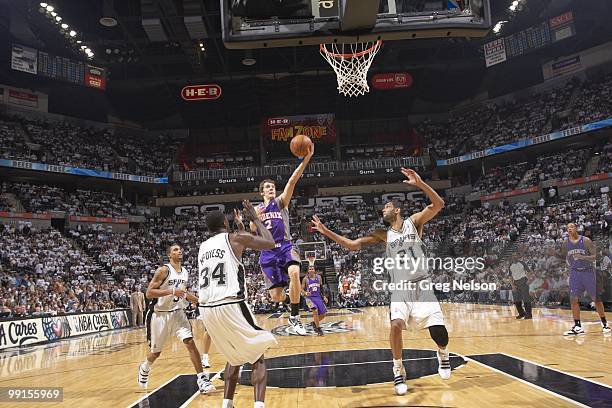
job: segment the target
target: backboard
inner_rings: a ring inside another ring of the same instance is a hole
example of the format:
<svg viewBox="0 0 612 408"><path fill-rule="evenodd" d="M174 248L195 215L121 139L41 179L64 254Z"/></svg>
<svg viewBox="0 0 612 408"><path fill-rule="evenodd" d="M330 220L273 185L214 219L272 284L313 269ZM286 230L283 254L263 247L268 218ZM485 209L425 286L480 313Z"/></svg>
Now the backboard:
<svg viewBox="0 0 612 408"><path fill-rule="evenodd" d="M382 40L387 41L391 40L456 37L484 37L491 27L490 0L282 0L220 0L223 37L225 46L230 49L247 49L318 45L322 43L352 43Z"/></svg>

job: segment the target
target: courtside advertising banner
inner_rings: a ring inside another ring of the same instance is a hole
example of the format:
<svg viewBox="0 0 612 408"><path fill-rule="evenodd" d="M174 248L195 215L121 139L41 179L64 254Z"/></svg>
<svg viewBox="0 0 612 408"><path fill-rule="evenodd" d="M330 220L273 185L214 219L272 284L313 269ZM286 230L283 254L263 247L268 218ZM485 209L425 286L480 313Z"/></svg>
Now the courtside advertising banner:
<svg viewBox="0 0 612 408"><path fill-rule="evenodd" d="M13 347L22 347L37 344L47 343L81 335L125 328L129 326L128 316L126 310L116 310L103 312L83 313L61 316L51 316L11 320L0 322L0 350Z"/></svg>
<svg viewBox="0 0 612 408"><path fill-rule="evenodd" d="M311 115L289 116L282 116L264 119L262 126L262 134L266 142L276 142L289 143L294 136L299 135L307 135L314 143L335 143L336 139L336 126L334 114L315 114Z"/></svg>

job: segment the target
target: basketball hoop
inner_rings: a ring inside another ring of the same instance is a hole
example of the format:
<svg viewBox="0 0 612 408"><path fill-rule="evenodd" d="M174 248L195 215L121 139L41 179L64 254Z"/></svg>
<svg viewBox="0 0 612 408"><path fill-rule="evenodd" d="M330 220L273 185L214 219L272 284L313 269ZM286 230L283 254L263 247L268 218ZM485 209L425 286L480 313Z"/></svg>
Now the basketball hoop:
<svg viewBox="0 0 612 408"><path fill-rule="evenodd" d="M314 267L316 260L316 251L306 251L305 256L305 257L309 264L309 267Z"/></svg>
<svg viewBox="0 0 612 408"><path fill-rule="evenodd" d="M333 43L320 45L320 53L324 57L334 70L337 76L338 92L350 97L363 95L369 92L369 86L367 80L367 74L375 56L376 56L382 45L382 39L375 42L371 42L348 44L341 44Z"/></svg>
<svg viewBox="0 0 612 408"><path fill-rule="evenodd" d="M309 267L314 267L316 259L313 255L312 257L308 257L307 260L309 264Z"/></svg>

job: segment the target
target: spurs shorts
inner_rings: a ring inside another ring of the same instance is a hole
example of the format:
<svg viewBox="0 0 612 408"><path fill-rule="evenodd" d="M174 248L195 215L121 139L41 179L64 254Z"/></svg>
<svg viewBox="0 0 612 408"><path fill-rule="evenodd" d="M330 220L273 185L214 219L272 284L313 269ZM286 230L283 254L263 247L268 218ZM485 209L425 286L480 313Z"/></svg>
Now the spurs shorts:
<svg viewBox="0 0 612 408"><path fill-rule="evenodd" d="M239 366L246 363L255 363L269 348L277 343L272 333L262 329L256 325L254 317L245 302L241 302L214 306L200 306L200 317L215 346L225 357L231 366Z"/></svg>
<svg viewBox="0 0 612 408"><path fill-rule="evenodd" d="M180 309L168 312L160 311L156 312L150 309L148 309L146 318L147 338L152 353L156 353L161 352L169 336L176 336L182 341L193 337L191 325L184 310Z"/></svg>
<svg viewBox="0 0 612 408"><path fill-rule="evenodd" d="M444 325L444 318L438 301L434 294L433 290L421 290L417 289L404 292L401 296L396 297L392 296L392 300L390 304L390 320L402 319L407 325L418 329L422 329L437 325Z"/></svg>

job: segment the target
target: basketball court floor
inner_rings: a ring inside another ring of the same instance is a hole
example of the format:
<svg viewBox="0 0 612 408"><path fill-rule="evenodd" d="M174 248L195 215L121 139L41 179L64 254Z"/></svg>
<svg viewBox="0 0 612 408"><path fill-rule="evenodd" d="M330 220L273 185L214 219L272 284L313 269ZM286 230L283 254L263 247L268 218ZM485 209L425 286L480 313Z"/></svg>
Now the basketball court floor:
<svg viewBox="0 0 612 408"><path fill-rule="evenodd" d="M444 382L437 374L436 348L427 331L404 331L405 364L408 374L408 395L394 396L388 338L388 307L332 310L324 325L326 336L301 337L290 334L285 316L257 315L259 325L277 334L278 345L267 353L268 385L266 407L464 407L483 406L558 407L573 406L612 407L612 337L603 335L596 313L583 312L583 326L588 334L578 338L565 338L562 334L571 324L569 311L554 309L534 309L534 320L516 321L513 315L513 308L493 305L442 304L451 338L449 348L454 371L450 380ZM168 344L153 368L148 393L137 386L137 368L148 350L144 329L134 329L114 333L84 337L44 346L0 353L0 387L25 386L54 386L64 388L63 403L47 403L43 406L102 407L220 407L223 396L223 381L215 380L218 390L209 395L199 395L186 349L177 339ZM252 407L254 390L248 385L250 377L249 367L244 366L234 402L236 407ZM225 362L212 346L210 357L213 373L224 367ZM202 337L202 324L194 322L196 340ZM42 406L38 404L19 403L19 407Z"/></svg>

